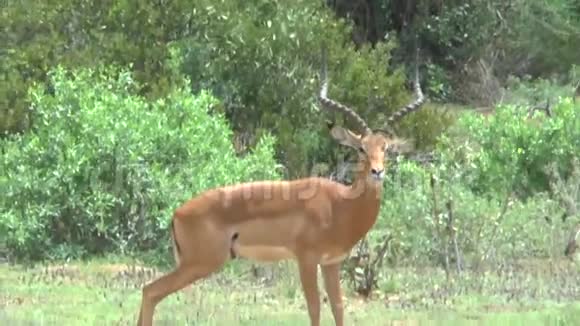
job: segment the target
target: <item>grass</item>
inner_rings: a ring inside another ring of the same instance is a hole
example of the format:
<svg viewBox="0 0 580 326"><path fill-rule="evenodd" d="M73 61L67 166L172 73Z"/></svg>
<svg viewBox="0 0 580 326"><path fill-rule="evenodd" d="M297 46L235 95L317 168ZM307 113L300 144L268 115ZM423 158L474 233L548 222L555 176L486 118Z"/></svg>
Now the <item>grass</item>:
<svg viewBox="0 0 580 326"><path fill-rule="evenodd" d="M580 305L577 301L580 287L578 268L572 264L546 268L548 261L532 263L540 267L533 269L529 267L504 272L492 271L477 274L469 272L450 284L445 281L445 274L435 269L392 269L379 285L379 291L369 301L359 298L349 291L345 291L345 325L580 325ZM140 302L141 287L147 282L159 275L160 271L132 264L97 260L89 262L29 267L0 264L0 325L134 325ZM272 265L256 271L246 262L230 263L221 273L169 297L157 307L155 319L157 325L309 325L308 317L293 263ZM328 304L324 301L322 308L322 325L334 325Z"/></svg>

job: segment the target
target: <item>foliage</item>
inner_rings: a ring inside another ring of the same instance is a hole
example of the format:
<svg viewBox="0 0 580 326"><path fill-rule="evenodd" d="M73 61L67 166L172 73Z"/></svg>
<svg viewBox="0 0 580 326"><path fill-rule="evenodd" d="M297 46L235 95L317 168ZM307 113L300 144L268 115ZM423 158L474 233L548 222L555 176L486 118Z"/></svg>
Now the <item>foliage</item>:
<svg viewBox="0 0 580 326"><path fill-rule="evenodd" d="M506 82L506 88L505 95L503 99L503 103L513 105L524 108L528 107L545 108L546 104L550 106L557 102L559 98L574 98L576 86L580 83L580 76L575 76L575 72L573 68L568 76L573 83L564 84L560 81L555 79L548 79L540 78L532 79L529 75L522 78L518 78L514 76L509 77Z"/></svg>
<svg viewBox="0 0 580 326"><path fill-rule="evenodd" d="M352 260L358 263L345 265L346 272L357 291L366 295L390 274L376 262L379 257L393 266L407 265L442 266L448 272L452 263L458 271L501 263L506 259L520 259L526 257L558 257L562 254L567 236L577 219L578 175L578 154L580 150L580 121L578 105L569 98L561 98L552 109L552 116L548 117L541 111L529 117L527 111L512 105L499 106L495 114L486 117L466 112L440 140L436 155L440 158L427 166L403 159L393 160L384 190L380 215L376 225L354 251Z"/></svg>
<svg viewBox="0 0 580 326"><path fill-rule="evenodd" d="M404 160L396 161L386 183L380 219L358 250L372 263L362 268L364 278L354 281L355 289L369 291L390 276L381 266L382 259L391 264L447 264L450 238L456 242L459 264L472 265L519 256L555 255L568 220L553 218L566 215L577 219L577 186L572 163L580 151L580 121L578 104L567 98L578 92L580 9L576 0L411 1L387 0L314 2L303 0L288 2L224 0L175 1L165 2L63 0L56 2L8 1L0 13L0 129L2 158L0 162L0 233L9 235L0 244L0 251L21 258L66 258L106 252L136 252L156 248L167 253L166 226L171 210L188 197L210 187L252 179L279 178L277 162L285 168L285 179L307 175L315 163L322 162L332 170L345 150L329 137L323 120L330 118L350 127L350 122L318 108L316 98L321 83L322 49L326 49L329 78L329 96L351 106L374 127L381 127L390 113L411 100L405 77L415 68L417 46L423 90L431 100L502 103L494 116L465 115L455 124L455 114L440 110L446 104L426 103L423 109L406 117L395 128L399 136L413 140L417 149L435 149L436 162L427 166ZM529 108L543 105L550 98L553 117L538 112L528 117ZM125 70L104 68L102 64L129 67Z"/></svg>
<svg viewBox="0 0 580 326"><path fill-rule="evenodd" d="M394 54L395 63L412 63L415 46L420 46L428 64L433 66L427 78L433 84L428 89L430 97L448 100L466 100L472 103L471 97L477 97L477 86L472 90L464 89L464 79L469 66L483 61L492 68L491 75L503 81L511 75L522 76L527 74L537 78L548 78L566 73L570 66L580 62L574 45L580 41L580 6L576 0L559 0L555 1L531 0L440 1L436 0L413 1L395 0L372 0L361 2L339 0L328 2L337 15L353 21L352 42L358 45L368 43L377 44L394 36L400 40L402 45ZM483 85L489 76L481 76Z"/></svg>
<svg viewBox="0 0 580 326"><path fill-rule="evenodd" d="M512 38L512 42L506 43L507 54L513 55L512 61L507 63L515 63L520 62L518 66L525 69L527 73L533 76L544 76L548 77L553 74L566 74L572 64L579 64L580 60L577 54L577 49L574 45L580 43L580 2L572 0L558 0L554 1L536 0L518 0L513 3L512 16L507 24L510 28L510 32L507 36Z"/></svg>
<svg viewBox="0 0 580 326"><path fill-rule="evenodd" d="M194 23L196 32L190 37L180 42L175 42L176 48L184 57L183 70L194 80L200 81L193 89L209 88L224 102L225 112L240 137L250 134L248 144L252 144L252 134L257 136L264 130L275 130L279 141L278 157L288 168L290 177L302 176L309 173L313 162L327 161L333 157L324 122L327 113L317 110L316 96L321 85L318 75L322 65L322 49L326 48L330 82L329 95L354 108L377 128L385 121L387 115L411 99L403 88L404 78L403 71L390 66L391 53L396 45L394 41L378 44L374 47L365 46L355 49L347 40L349 28L344 22L333 19L331 12L317 3L310 1L300 1L273 3L226 1L222 2L202 1L196 6ZM443 128L445 121L419 136L423 139L430 139L431 131ZM421 111L416 117L420 120L428 120L431 116ZM402 134L411 134L408 126L401 125ZM428 140L419 144L432 145Z"/></svg>
<svg viewBox="0 0 580 326"><path fill-rule="evenodd" d="M447 135L442 139L442 155L448 162L449 169L456 166L465 183L478 193L503 193L513 191L522 196L528 196L535 192L549 190L549 181L544 168L555 162L558 172L568 175L571 170L572 159L580 153L580 107L569 98L563 98L552 107L552 116L548 117L544 112L534 111L531 117L528 112L513 105L504 105L496 108L495 114L486 117L475 114L469 114L460 119L452 129L453 136Z"/></svg>
<svg viewBox="0 0 580 326"><path fill-rule="evenodd" d="M186 28L189 17L190 1L154 2L145 2L130 0L112 1L62 0L57 2L10 1L3 5L0 15L0 40L4 48L0 53L0 104L0 135L4 132L22 132L29 127L26 93L29 85L46 80L48 71L56 65L61 65L69 68L84 67L95 67L101 64L117 64L121 66L132 66L133 73L140 86L140 93L150 98L157 98L165 95L181 82L180 76L167 61L171 57L167 44L190 33L190 29Z"/></svg>
<svg viewBox="0 0 580 326"><path fill-rule="evenodd" d="M2 140L2 159L0 163L0 185L3 191L0 201L0 233L7 235L6 244L13 258L66 258L106 252L126 252L156 248L166 249L166 227L173 209L192 195L212 187L257 179L278 178L273 153L274 139L267 135L260 140L254 151L243 158L237 158L231 142L232 133L222 114L210 113L220 103L205 90L194 96L190 95L188 87L174 89L167 97L152 102L136 94L140 86L129 72L111 68L68 70L58 67L50 73L51 90L38 85L30 90L29 97L34 114L35 128L29 132Z"/></svg>
<svg viewBox="0 0 580 326"><path fill-rule="evenodd" d="M47 70L58 64L70 68L95 66L102 63L129 66L140 86L139 93L149 99L162 97L180 84L180 74L184 73L197 82L191 86L194 93L207 88L223 103L225 116L233 126L236 150L242 153L253 146L263 133L275 132L277 136L276 154L280 162L286 166L289 177L305 176L314 162L332 160L334 151L330 149L323 120L327 117L316 109L316 98L320 85L321 51L324 46L329 54L330 95L356 108L364 117L380 126L388 113L392 112L409 100L409 92L405 91L403 70L391 64L391 53L396 46L396 38L374 46L355 47L348 38L351 25L335 18L333 12L323 4L310 1L300 1L276 3L257 1L174 1L170 3L145 3L132 0L93 2L82 0L68 0L57 3L33 3L11 2L3 13L2 28L5 32L1 39L8 49L1 54L6 58L0 65L0 131L25 131L31 124L25 95L28 87L35 82L45 82ZM444 123L421 136L420 146L433 144L431 132L444 129ZM423 112L415 116L419 120L429 120L431 116ZM400 128L404 135L412 134L406 124Z"/></svg>
<svg viewBox="0 0 580 326"><path fill-rule="evenodd" d="M433 3L419 7L420 13L435 12L431 15L422 15L418 20L416 26L428 48L435 53L446 53L439 62L448 65L454 65L465 61L471 56L476 56L484 49L485 43L493 39L494 34L498 33L497 27L501 22L500 18L492 10L500 10L504 12L507 8L498 1L449 1L445 7L438 7Z"/></svg>
<svg viewBox="0 0 580 326"><path fill-rule="evenodd" d="M412 162L400 161L391 172L386 182L379 220L364 240L356 246L349 261L344 266L346 278L353 289L363 295L369 295L383 287L393 278L392 268L399 269L406 266L417 268L431 268L435 266L452 273L495 269L499 266L534 257L549 257L556 259L561 256L570 227L577 219L563 220L559 218L566 209L559 199L553 198L546 192L536 194L526 200L521 200L506 193L481 195L474 192L457 175L449 174L450 170L439 164L420 166ZM429 184L432 175L435 181L434 185ZM380 257L385 263L374 263ZM449 202L452 206L452 212L447 206ZM452 213L453 221L448 225Z"/></svg>

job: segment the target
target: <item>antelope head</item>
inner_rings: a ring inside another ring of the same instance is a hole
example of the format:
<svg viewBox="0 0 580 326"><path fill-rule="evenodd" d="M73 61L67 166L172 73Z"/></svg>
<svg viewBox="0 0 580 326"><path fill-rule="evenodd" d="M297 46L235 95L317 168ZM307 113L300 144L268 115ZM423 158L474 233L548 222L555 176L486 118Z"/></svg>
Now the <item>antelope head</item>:
<svg viewBox="0 0 580 326"><path fill-rule="evenodd" d="M382 182L384 177L385 165L385 156L386 152L405 142L395 136L391 130L390 125L396 122L408 114L419 109L425 100L419 82L418 69L415 70L415 79L414 86L417 97L415 101L394 112L387 120L387 125L381 129L371 129L365 121L351 108L327 97L328 83L326 76L326 66L324 72L324 81L319 96L319 100L324 108L344 114L349 119L355 124L358 130L354 131L333 124L329 124L330 132L331 136L340 144L353 148L358 152L362 173L366 174L366 178L375 182Z"/></svg>

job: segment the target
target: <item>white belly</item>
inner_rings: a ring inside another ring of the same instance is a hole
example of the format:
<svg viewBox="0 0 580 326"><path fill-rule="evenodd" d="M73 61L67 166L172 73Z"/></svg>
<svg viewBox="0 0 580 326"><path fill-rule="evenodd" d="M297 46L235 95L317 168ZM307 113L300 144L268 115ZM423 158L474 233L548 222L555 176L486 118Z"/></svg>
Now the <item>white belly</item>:
<svg viewBox="0 0 580 326"><path fill-rule="evenodd" d="M285 247L279 246L241 245L237 245L234 245L233 249L236 255L240 257L258 262L273 262L283 260L293 260L297 258L292 251ZM337 254L335 253L324 253L320 259L320 265L330 265L339 263L343 261L348 257L348 253Z"/></svg>
<svg viewBox="0 0 580 326"><path fill-rule="evenodd" d="M280 246L276 246L244 245L234 245L234 251L237 255L241 257L259 262L271 262L296 258L293 252L284 247Z"/></svg>
<svg viewBox="0 0 580 326"><path fill-rule="evenodd" d="M343 261L347 258L348 254L349 253L337 254L332 254L327 253L323 254L320 261L320 265L330 265L339 263Z"/></svg>

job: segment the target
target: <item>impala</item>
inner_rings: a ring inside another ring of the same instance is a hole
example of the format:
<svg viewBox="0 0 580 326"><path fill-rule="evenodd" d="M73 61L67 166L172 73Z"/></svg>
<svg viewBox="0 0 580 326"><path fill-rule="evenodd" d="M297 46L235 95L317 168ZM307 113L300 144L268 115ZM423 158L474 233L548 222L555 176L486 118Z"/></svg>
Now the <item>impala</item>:
<svg viewBox="0 0 580 326"><path fill-rule="evenodd" d="M171 236L176 265L174 270L146 285L143 289L138 325L152 326L155 307L164 298L196 281L207 277L220 269L229 258L241 257L257 261L274 261L293 258L297 263L302 289L306 302L311 326L318 326L320 321L320 305L317 278L318 266L320 266L335 325L343 326L343 307L339 273L341 264L352 248L369 230L375 223L379 212L385 165L385 151L398 142L385 132L371 130L363 119L352 109L327 97L328 82L325 74L319 97L322 107L345 114L359 128L359 133L334 125L329 125L331 135L338 143L356 149L359 154L358 166L353 184L348 186L323 178L312 177L289 181L265 181L245 183L208 190L191 199L175 210L171 224ZM415 101L396 112L387 120L389 124L418 109L425 100L416 73L414 86L418 97Z"/></svg>

